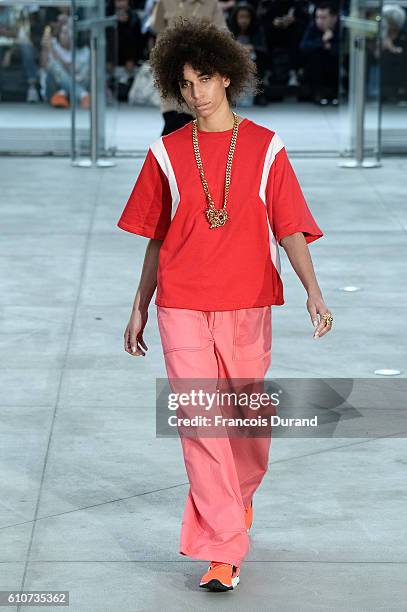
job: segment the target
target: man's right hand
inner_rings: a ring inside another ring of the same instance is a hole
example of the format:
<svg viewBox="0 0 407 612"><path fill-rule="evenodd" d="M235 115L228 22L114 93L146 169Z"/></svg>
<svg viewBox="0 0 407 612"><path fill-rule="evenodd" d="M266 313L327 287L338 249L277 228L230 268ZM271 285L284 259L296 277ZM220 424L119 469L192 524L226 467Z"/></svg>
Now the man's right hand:
<svg viewBox="0 0 407 612"><path fill-rule="evenodd" d="M143 339L143 332L148 319L148 310L142 311L138 309L133 309L131 316L124 333L124 350L133 356L145 356L148 348Z"/></svg>

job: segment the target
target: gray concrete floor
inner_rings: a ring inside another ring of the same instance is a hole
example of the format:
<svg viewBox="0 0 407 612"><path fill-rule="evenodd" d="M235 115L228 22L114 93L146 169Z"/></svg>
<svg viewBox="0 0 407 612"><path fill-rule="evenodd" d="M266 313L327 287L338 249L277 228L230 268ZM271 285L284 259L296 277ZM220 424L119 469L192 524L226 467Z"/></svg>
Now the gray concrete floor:
<svg viewBox="0 0 407 612"><path fill-rule="evenodd" d="M208 563L183 557L178 553L179 529L188 486L179 440L155 438L155 377L166 377L153 304L145 337L149 349L147 358L133 359L122 350L122 335L129 315L147 240L119 230L115 225L140 169L141 159L120 159L115 168L102 170L71 169L67 159L0 158L2 214L1 267L1 426L0 589L69 590L71 612L124 612L138 610L272 610L286 612L406 610L405 582L407 561L405 440L401 438L273 439L269 471L255 497L255 516L250 549L237 591L218 595L204 592L196 586ZM267 377L373 377L375 368L395 367L406 377L407 245L406 160L387 158L380 169L348 170L337 167L337 159L294 159L293 164L312 211L326 236L309 247L325 300L335 315L335 329L321 340L313 340L304 291L281 250L286 304L273 309L273 360ZM343 285L359 285L358 293L342 293Z"/></svg>

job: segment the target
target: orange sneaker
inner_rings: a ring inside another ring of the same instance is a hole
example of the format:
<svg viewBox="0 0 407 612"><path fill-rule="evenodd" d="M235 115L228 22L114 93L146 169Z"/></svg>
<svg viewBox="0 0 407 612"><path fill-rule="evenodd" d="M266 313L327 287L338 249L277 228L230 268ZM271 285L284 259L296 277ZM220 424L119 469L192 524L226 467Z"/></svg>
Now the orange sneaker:
<svg viewBox="0 0 407 612"><path fill-rule="evenodd" d="M55 92L52 96L50 100L50 104L55 107L68 108L70 105L68 98L65 94L60 92Z"/></svg>
<svg viewBox="0 0 407 612"><path fill-rule="evenodd" d="M249 506L245 509L245 521L247 532L249 532L253 522L253 501L251 501Z"/></svg>
<svg viewBox="0 0 407 612"><path fill-rule="evenodd" d="M240 579L239 577L240 571L239 567L227 563L211 561L208 571L202 576L199 586L214 591L224 591L233 590L239 583Z"/></svg>

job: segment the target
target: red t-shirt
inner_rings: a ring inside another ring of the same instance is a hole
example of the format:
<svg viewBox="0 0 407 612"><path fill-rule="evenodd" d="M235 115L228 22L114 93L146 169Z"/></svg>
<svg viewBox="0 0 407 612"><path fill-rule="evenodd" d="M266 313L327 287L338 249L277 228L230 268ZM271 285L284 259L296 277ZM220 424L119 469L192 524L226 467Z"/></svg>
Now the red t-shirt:
<svg viewBox="0 0 407 612"><path fill-rule="evenodd" d="M246 118L240 122L231 173L231 183L226 207L229 218L224 226L211 229L205 214L207 203L194 154L192 139L192 121L176 131L157 139L150 147L132 192L117 224L122 229L145 237L163 240L159 255L156 304L161 306L203 310L228 310L284 304L279 251L279 245L282 237L302 231L308 244L323 236L308 207L282 141L275 132ZM204 172L216 209L223 206L225 174L232 129L220 132L207 132L198 130L198 140Z"/></svg>

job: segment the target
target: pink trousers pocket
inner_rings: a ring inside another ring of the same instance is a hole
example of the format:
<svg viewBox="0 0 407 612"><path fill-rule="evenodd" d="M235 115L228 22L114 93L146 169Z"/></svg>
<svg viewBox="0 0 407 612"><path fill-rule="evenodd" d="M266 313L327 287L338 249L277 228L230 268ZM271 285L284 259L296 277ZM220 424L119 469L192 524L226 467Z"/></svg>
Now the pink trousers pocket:
<svg viewBox="0 0 407 612"><path fill-rule="evenodd" d="M201 328L202 322L202 315L201 311L195 310L165 307L159 306L157 309L157 316L158 326L164 354L172 351L181 350L195 350L201 348L202 338Z"/></svg>
<svg viewBox="0 0 407 612"><path fill-rule="evenodd" d="M271 349L271 305L262 307L241 309L235 311L234 329L233 338L233 360L252 360L260 358L266 355Z"/></svg>

